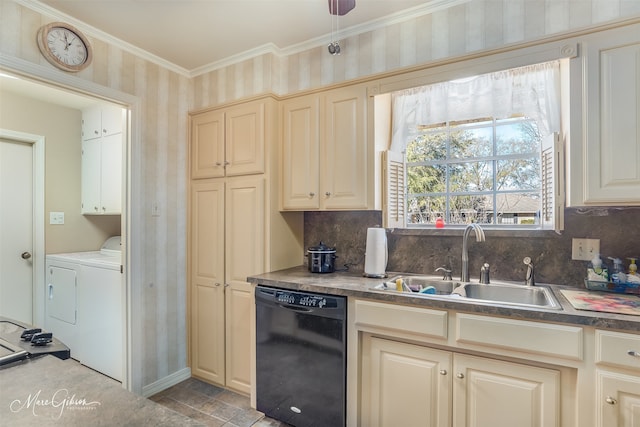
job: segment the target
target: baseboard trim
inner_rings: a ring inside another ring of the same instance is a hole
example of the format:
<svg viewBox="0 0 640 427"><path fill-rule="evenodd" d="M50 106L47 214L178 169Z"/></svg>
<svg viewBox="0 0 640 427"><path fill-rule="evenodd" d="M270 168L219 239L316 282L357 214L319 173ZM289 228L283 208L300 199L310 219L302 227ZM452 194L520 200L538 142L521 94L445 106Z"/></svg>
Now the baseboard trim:
<svg viewBox="0 0 640 427"><path fill-rule="evenodd" d="M142 396L149 397L158 393L187 379L191 377L191 371L189 367L187 367L169 375L142 388Z"/></svg>

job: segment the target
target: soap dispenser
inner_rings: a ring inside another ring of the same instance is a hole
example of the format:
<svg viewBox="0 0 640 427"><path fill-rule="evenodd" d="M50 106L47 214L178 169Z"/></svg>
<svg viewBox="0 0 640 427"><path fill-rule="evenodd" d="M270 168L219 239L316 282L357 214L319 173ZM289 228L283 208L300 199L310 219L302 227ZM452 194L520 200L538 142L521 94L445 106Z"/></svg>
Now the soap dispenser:
<svg viewBox="0 0 640 427"><path fill-rule="evenodd" d="M591 281L601 281L608 282L608 270L602 267L602 261L597 253L591 261L591 265L587 271L587 279Z"/></svg>
<svg viewBox="0 0 640 427"><path fill-rule="evenodd" d="M613 274L624 273L624 269L622 260L619 258L608 257L608 259L612 260L613 263L611 272L612 276Z"/></svg>
<svg viewBox="0 0 640 427"><path fill-rule="evenodd" d="M631 275L637 275L637 268L636 262L637 258L626 258L631 261L628 269L628 274Z"/></svg>

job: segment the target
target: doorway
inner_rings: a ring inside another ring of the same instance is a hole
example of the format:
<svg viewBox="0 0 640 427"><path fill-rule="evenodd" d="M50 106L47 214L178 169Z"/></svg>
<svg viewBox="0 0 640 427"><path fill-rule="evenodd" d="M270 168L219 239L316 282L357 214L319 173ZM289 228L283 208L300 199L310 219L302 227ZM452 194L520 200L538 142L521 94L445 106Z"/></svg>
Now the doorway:
<svg viewBox="0 0 640 427"><path fill-rule="evenodd" d="M34 75L30 72L15 70L16 76L21 76L19 81L23 88L16 93L32 98L42 96L41 101L71 108L81 111L81 107L71 107L63 103L69 96L90 101L88 105L116 105L127 110L125 126L127 130L122 151L123 164L122 171L123 192L122 203L122 215L117 219L118 223L116 234L122 235L123 290L122 294L123 310L122 316L123 332L123 387L140 394L139 369L131 368L139 364L137 355L132 354L131 344L139 328L136 323L136 318L131 316L132 299L137 302L136 296L131 297L131 272L127 267L130 263L129 247L131 234L130 229L131 180L130 175L130 146L132 122L131 113L138 111L139 100L131 95L121 93L96 84L81 82L77 85L82 91L69 83L69 77L65 76L64 82L58 81L58 77L45 71L42 75ZM56 211L57 207L49 206L49 197L45 208L44 173L45 169L44 138L42 138L41 167L37 168L42 174L42 200L35 209L37 218L33 226L42 228L35 234L40 235L38 249L34 249L32 258L34 275L32 323L42 327L45 323L45 257L46 253L45 234L49 237L51 225L48 211ZM100 221L109 222L109 218L86 218L95 229ZM5 91L8 86L0 76L0 90ZM80 126L77 127L78 146L80 146ZM51 189L50 176L47 175L47 184ZM57 186L57 192L61 189L67 191L65 186ZM53 252L66 252L56 247ZM0 128L7 128L6 119ZM91 250L79 247L78 251ZM69 153L58 153L63 157ZM54 233L54 239L59 235ZM51 171L47 167L47 174ZM49 140L47 146L51 145Z"/></svg>
<svg viewBox="0 0 640 427"><path fill-rule="evenodd" d="M44 226L44 137L30 134L0 129L0 315L30 324L42 324L44 317Z"/></svg>

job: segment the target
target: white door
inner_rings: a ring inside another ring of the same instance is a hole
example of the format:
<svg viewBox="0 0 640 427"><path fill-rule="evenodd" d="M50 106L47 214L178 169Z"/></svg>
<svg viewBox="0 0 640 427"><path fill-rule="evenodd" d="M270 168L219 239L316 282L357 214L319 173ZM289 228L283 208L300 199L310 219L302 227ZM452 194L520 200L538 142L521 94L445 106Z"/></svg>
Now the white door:
<svg viewBox="0 0 640 427"><path fill-rule="evenodd" d="M33 244L34 240L33 225L33 144L4 139L0 139L0 315L31 324L33 323Z"/></svg>

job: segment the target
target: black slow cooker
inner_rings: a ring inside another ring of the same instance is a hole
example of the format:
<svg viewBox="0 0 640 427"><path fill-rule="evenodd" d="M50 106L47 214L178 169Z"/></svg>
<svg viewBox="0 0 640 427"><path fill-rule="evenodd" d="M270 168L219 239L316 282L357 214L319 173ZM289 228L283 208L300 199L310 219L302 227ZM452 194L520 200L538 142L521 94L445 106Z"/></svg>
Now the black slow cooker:
<svg viewBox="0 0 640 427"><path fill-rule="evenodd" d="M318 246L309 247L307 253L309 271L313 273L331 273L335 271L336 249L327 246L321 241Z"/></svg>

